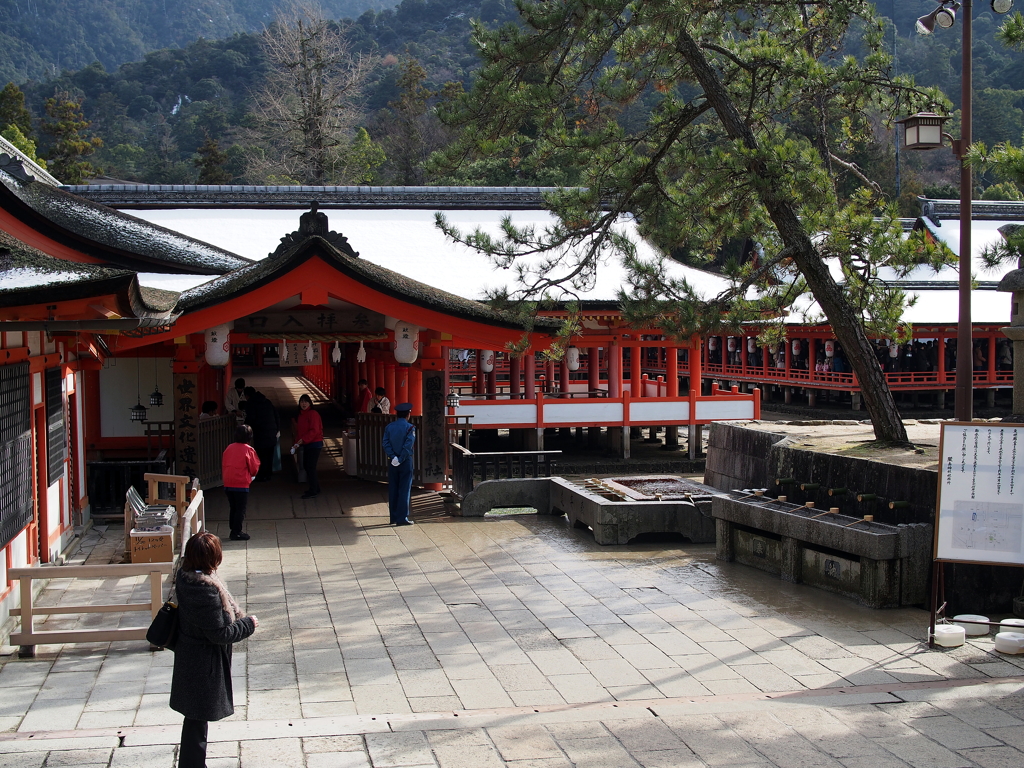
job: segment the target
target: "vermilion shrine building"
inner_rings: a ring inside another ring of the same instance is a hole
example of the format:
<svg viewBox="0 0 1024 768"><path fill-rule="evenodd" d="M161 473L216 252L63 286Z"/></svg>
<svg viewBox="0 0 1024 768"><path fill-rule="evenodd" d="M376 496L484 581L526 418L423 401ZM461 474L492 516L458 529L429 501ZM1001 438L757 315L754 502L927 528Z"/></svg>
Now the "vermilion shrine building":
<svg viewBox="0 0 1024 768"><path fill-rule="evenodd" d="M696 426L716 420L758 418L761 386L857 392L852 374L802 367L833 341L826 326L795 325L783 354L749 345L756 332L731 339L667 341L655 328L631 328L622 320L614 296L624 277L621 265L603 264L593 285L579 287L584 326L567 358L555 364L538 354L549 347L558 317L540 320L529 335L531 351L516 359L501 351L525 333L515 321L481 301L484 290L511 279L480 256L445 242L432 222L434 211L444 211L459 225L495 227L503 214L542 225L550 220L537 189L142 187L60 188L24 161L0 154L0 566L0 627L6 621L12 595L6 568L56 560L78 526L100 507L112 504L112 468L163 452L169 470L201 476L207 488L218 483L219 456L235 424L233 416L200 422L199 406L209 399L223 407L225 391L239 371L264 367L306 378L343 406L352 402L359 378L384 388L392 403L410 400L422 422L420 483L438 488L444 481L446 396L454 390L462 396L457 412L477 429L508 429L524 448L541 448L547 429L584 429L628 457L630 437L644 427L664 427L668 448L685 437L692 453L697 447ZM1009 316L1009 296L992 292L982 301L974 335L988 345L987 367L974 374L979 386L1008 386L1013 375L998 368L999 328ZM936 371L890 373L894 386L941 391L954 385L943 355ZM726 287L721 277L672 262L670 271L710 293ZM357 452L360 475L375 477L379 439L362 434ZM942 318L916 326L942 348L956 326Z"/></svg>

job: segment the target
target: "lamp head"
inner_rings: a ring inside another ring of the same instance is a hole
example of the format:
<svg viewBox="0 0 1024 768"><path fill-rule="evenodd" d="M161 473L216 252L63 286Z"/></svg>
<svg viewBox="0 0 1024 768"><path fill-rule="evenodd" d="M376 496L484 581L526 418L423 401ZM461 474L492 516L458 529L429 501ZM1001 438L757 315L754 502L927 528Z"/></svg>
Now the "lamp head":
<svg viewBox="0 0 1024 768"><path fill-rule="evenodd" d="M1013 4L1013 0L991 0L990 5L991 9L994 13L1002 15L1008 13L1012 8Z"/></svg>

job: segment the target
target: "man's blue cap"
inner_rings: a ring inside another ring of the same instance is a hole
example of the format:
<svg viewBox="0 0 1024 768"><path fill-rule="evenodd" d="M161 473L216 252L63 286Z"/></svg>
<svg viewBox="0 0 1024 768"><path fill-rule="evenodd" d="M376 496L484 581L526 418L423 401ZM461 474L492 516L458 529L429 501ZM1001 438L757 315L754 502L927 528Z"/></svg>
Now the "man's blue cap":
<svg viewBox="0 0 1024 768"><path fill-rule="evenodd" d="M411 412L413 408L412 404L408 402L400 404L398 404L395 408L396 413Z"/></svg>

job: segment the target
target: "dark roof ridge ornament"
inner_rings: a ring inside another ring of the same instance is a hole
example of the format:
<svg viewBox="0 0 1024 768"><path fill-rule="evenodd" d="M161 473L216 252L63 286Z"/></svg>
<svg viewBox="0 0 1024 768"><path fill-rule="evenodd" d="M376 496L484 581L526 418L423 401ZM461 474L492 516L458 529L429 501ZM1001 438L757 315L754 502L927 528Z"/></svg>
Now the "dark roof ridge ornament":
<svg viewBox="0 0 1024 768"><path fill-rule="evenodd" d="M328 218L326 214L318 210L319 205L318 201L312 201L310 210L304 213L300 217L299 229L282 237L279 246L269 257L279 256L310 237L319 237L325 240L344 254L353 258L358 258L360 254L352 249L346 237L329 229Z"/></svg>
<svg viewBox="0 0 1024 768"><path fill-rule="evenodd" d="M0 170L22 183L27 183L36 180L34 175L25 168L24 161L20 158L12 156L5 152L0 154Z"/></svg>

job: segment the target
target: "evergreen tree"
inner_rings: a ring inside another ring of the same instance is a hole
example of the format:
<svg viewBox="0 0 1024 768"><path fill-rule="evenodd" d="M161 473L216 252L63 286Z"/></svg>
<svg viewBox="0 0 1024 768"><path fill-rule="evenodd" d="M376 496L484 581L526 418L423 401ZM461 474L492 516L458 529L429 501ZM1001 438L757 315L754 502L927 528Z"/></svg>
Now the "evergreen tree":
<svg viewBox="0 0 1024 768"><path fill-rule="evenodd" d="M41 127L44 132L52 136L54 140L47 156L51 172L64 183L71 184L81 183L85 178L96 175L97 171L90 163L82 159L92 154L104 144L100 138L89 136L85 133L92 123L83 116L81 101L64 92L59 92L47 100L45 106L47 117L43 122Z"/></svg>
<svg viewBox="0 0 1024 768"><path fill-rule="evenodd" d="M228 154L220 149L217 141L206 134L204 142L198 149L193 163L199 169L198 184L219 185L230 184L232 180L231 174L227 171L226 166L228 159Z"/></svg>
<svg viewBox="0 0 1024 768"><path fill-rule="evenodd" d="M5 129L9 126L15 126L24 138L31 138L32 132L32 122L31 115L25 104L25 94L12 82L8 82L0 92L0 129Z"/></svg>
<svg viewBox="0 0 1024 768"><path fill-rule="evenodd" d="M867 333L905 339L910 329L900 321L906 298L899 289L878 279L881 265L905 270L921 259L944 263L949 254L933 250L920 238L904 239L898 216L847 153L870 134L872 115L894 116L897 93L902 111L944 104L942 95L892 77L881 25L867 0L780 3L775 0L665 0L655 3L625 0L518 1L522 23L489 30L478 24L474 30L484 63L473 89L445 114L464 129L461 139L436 162L451 168L480 156L519 156L536 164L558 152L569 153L582 176L583 188L563 189L547 199L560 223L542 232L505 225L503 238L457 231L440 217L439 224L451 238L487 252L500 267L519 266L523 289L497 299L533 299L576 291L590 283L602 260L617 252L631 271L630 283L621 296L627 316L636 323L656 322L675 339L733 329L746 320L776 318L775 327L760 336L765 343L782 335L782 316L808 290L833 329L855 373L879 440L906 442L905 429ZM617 225L627 214L638 217L642 233L664 247L694 254L716 254L727 240L751 239L764 258L728 268L734 285L722 295L704 298L685 282L668 279L662 262L643 262ZM855 29L860 33L861 59L840 55ZM860 187L844 199L838 184L851 175ZM623 119L626 109L643 105L644 120ZM830 274L831 266L842 269L843 285Z"/></svg>
<svg viewBox="0 0 1024 768"><path fill-rule="evenodd" d="M26 137L17 125L11 124L5 129L0 132L0 136L7 140L34 162L45 170L47 166L46 161L38 157L36 153L37 149L36 142Z"/></svg>

